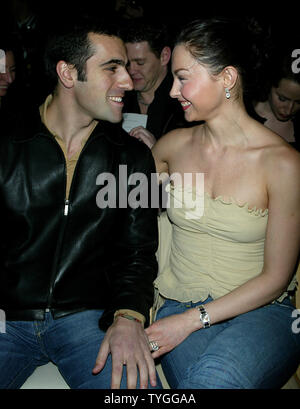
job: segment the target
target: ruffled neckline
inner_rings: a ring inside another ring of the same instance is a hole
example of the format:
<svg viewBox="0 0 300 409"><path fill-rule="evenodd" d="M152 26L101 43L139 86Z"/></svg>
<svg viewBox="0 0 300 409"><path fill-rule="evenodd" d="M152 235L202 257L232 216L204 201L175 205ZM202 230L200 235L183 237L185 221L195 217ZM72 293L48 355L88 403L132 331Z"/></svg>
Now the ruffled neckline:
<svg viewBox="0 0 300 409"><path fill-rule="evenodd" d="M205 196L210 200L214 202L218 202L223 204L226 205L232 205L242 209L244 209L249 213L259 216L263 217L268 215L268 208L264 209L260 208L255 207L257 206L250 207L249 203L247 201L243 204L238 203L238 202L235 198L231 197L227 200L224 199L224 196L220 195L216 197L212 197L208 192L204 192L204 196ZM179 191L187 191L194 192L199 195L200 194L196 191L194 186L189 186L185 187L181 185L174 186L173 184L169 183L166 187L166 189L167 193L171 189Z"/></svg>

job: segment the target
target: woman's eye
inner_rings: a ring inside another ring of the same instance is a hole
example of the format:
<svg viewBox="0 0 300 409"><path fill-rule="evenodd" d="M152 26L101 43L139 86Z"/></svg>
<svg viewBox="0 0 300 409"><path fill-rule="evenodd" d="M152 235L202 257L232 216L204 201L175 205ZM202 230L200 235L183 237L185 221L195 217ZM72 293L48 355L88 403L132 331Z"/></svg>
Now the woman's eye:
<svg viewBox="0 0 300 409"><path fill-rule="evenodd" d="M284 97L279 95L278 97L280 101L284 102L285 100L286 102L286 98L284 98Z"/></svg>

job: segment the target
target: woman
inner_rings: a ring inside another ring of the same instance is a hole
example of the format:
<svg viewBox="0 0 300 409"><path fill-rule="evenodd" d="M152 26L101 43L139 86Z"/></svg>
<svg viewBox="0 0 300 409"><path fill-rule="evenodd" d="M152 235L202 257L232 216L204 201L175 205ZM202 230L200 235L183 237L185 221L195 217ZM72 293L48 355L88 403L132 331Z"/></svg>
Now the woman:
<svg viewBox="0 0 300 409"><path fill-rule="evenodd" d="M255 103L255 111L253 116L267 127L277 133L295 148L299 150L300 146L300 72L293 72L293 68L292 48L287 55L281 56L277 54L276 59L272 65L272 77L271 79L272 85L267 99Z"/></svg>
<svg viewBox="0 0 300 409"><path fill-rule="evenodd" d="M162 367L171 388L270 388L282 386L295 371L300 360L300 334L293 330L292 306L287 291L295 288L293 277L299 250L300 236L300 155L280 137L249 116L244 107L243 94L247 89L248 67L252 66L248 57L253 55L248 36L238 24L226 19L212 19L190 23L179 35L172 56L173 85L170 95L180 102L188 121L205 120L204 124L185 129L174 130L160 139L153 148L158 173L168 173L171 178L168 215L172 223L172 238L169 262L154 283L164 304L157 312L157 320L146 330L155 358L162 356ZM190 205L196 197L200 204L194 212ZM204 175L204 190L201 185L201 177L196 185L197 175Z"/></svg>
<svg viewBox="0 0 300 409"><path fill-rule="evenodd" d="M16 66L15 61L15 57L14 52L10 44L0 39L0 46L1 53L0 58L1 56L0 79L0 110L3 105L3 99L7 94L8 90L11 85L15 80Z"/></svg>
<svg viewBox="0 0 300 409"><path fill-rule="evenodd" d="M4 131L5 126L10 126L11 121L15 121L18 113L25 104L23 102L23 97L19 82L16 74L17 68L18 54L15 40L12 36L1 32L0 35L0 116L1 130Z"/></svg>

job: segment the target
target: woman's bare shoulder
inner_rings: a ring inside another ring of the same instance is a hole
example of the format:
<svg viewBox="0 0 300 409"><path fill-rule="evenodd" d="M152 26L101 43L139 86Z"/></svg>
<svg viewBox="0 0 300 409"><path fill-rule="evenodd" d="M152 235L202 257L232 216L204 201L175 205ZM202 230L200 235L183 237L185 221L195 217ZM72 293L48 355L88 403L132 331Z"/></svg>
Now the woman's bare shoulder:
<svg viewBox="0 0 300 409"><path fill-rule="evenodd" d="M274 160L287 161L293 160L297 163L300 156L298 152L287 142L279 135L261 124L255 121L255 127L250 130L254 132L250 135L253 141L252 148L257 149L261 152L264 160L269 160L274 163Z"/></svg>
<svg viewBox="0 0 300 409"><path fill-rule="evenodd" d="M188 128L181 128L175 129L162 136L155 144L152 149L152 151L156 164L156 168L159 173L164 172L168 172L170 163L183 152L192 140L196 127L192 127Z"/></svg>
<svg viewBox="0 0 300 409"><path fill-rule="evenodd" d="M279 140L274 140L274 143L267 145L262 154L262 160L264 168L268 177L268 181L273 185L288 185L290 184L297 188L300 193L300 156L299 152L288 144L287 142Z"/></svg>
<svg viewBox="0 0 300 409"><path fill-rule="evenodd" d="M190 142L195 134L199 132L201 125L197 125L197 126L186 128L181 128L175 129L162 136L157 142L158 147L162 146L166 146L172 150L176 150L182 146Z"/></svg>
<svg viewBox="0 0 300 409"><path fill-rule="evenodd" d="M249 133L247 134L249 142L248 146L250 154L254 154L256 170L261 169L260 175L263 176L268 186L277 184L284 183L284 180L288 179L295 184L300 184L300 154L280 136L265 126L253 120L253 121L248 128Z"/></svg>
<svg viewBox="0 0 300 409"><path fill-rule="evenodd" d="M178 139L182 140L181 139L183 138L184 140L192 136L195 131L195 129L198 127L194 126L196 127L183 128L179 128L171 130L171 131L164 135L161 139L169 140L171 139L174 141Z"/></svg>

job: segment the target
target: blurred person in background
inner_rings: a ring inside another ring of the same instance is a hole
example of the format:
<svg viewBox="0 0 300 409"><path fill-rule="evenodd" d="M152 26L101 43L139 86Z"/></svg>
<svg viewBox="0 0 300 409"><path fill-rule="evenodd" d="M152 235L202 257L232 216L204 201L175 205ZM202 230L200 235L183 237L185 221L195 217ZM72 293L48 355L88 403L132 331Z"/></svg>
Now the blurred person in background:
<svg viewBox="0 0 300 409"><path fill-rule="evenodd" d="M252 111L253 116L267 127L278 134L290 144L298 150L300 149L300 73L296 66L296 59L293 55L294 47L287 50L281 51L274 53L274 57L269 70L271 83L267 97L261 100L254 102L254 112Z"/></svg>

